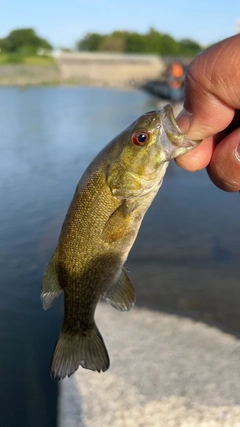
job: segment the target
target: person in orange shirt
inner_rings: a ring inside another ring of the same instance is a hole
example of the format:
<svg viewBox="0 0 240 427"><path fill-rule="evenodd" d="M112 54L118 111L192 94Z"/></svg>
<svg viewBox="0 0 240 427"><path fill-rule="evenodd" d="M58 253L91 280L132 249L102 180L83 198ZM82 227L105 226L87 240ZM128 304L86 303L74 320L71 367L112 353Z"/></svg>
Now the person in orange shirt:
<svg viewBox="0 0 240 427"><path fill-rule="evenodd" d="M184 70L182 64L178 61L173 61L170 65L167 71L168 84L169 92L169 99L174 102L181 101L183 98L183 88L184 74Z"/></svg>

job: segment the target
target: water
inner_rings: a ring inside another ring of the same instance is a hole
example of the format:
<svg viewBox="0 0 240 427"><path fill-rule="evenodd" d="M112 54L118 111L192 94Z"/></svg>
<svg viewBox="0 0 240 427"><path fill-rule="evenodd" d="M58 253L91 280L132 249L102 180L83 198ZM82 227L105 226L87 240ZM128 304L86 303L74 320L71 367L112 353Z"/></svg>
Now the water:
<svg viewBox="0 0 240 427"><path fill-rule="evenodd" d="M0 265L1 269L0 292L0 340L1 344L0 361L0 424L6 426L56 426L57 384L49 376L49 365L52 351L60 326L62 315L62 301L57 302L49 312L42 312L39 296L42 276L56 243L61 224L79 178L94 155L112 138L141 113L155 108L154 99L141 92L121 91L104 88L31 88L23 91L16 88L0 88L0 139L1 143L0 172L1 209L0 214ZM227 194L214 187L204 171L194 174L183 171L172 163L168 171L162 188L144 220L139 236L129 258L128 265L137 295L137 304L160 310L169 310L208 322L237 335L240 331L239 266L240 246L239 241L240 227L239 221L240 199L239 194Z"/></svg>

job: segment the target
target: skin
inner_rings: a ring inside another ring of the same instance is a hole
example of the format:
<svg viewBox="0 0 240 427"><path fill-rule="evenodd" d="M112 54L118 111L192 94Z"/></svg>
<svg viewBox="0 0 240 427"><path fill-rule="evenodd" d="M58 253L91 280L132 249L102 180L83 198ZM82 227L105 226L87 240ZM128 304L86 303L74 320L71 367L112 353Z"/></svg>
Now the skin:
<svg viewBox="0 0 240 427"><path fill-rule="evenodd" d="M192 151L177 158L176 162L181 167L192 172L205 168L214 184L223 190L231 192L240 190L240 83L240 34L222 41L205 51L190 64L185 77L185 94L184 107L177 119L177 123L190 139L203 139L202 143Z"/></svg>

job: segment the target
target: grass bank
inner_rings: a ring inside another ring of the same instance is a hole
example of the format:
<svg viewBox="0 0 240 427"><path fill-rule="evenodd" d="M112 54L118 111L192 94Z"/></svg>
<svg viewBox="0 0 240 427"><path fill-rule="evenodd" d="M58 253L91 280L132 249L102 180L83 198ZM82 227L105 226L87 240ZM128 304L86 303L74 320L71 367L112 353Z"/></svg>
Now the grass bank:
<svg viewBox="0 0 240 427"><path fill-rule="evenodd" d="M50 56L42 55L28 56L16 53L12 54L6 53L0 53L0 65L9 65L20 64L25 65L46 66L51 66L55 64L55 62L54 58Z"/></svg>

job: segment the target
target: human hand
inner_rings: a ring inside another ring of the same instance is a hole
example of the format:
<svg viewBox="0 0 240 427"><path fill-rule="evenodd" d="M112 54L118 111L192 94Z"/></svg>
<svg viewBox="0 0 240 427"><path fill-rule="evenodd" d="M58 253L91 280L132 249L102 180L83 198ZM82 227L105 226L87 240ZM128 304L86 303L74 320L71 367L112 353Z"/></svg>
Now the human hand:
<svg viewBox="0 0 240 427"><path fill-rule="evenodd" d="M220 188L226 191L240 191L240 34L224 40L213 46L194 59L187 71L185 79L185 91L184 108L180 113L177 119L178 124L183 132L191 139L204 139L198 147L176 159L177 164L188 171L195 171L206 167L211 180Z"/></svg>

